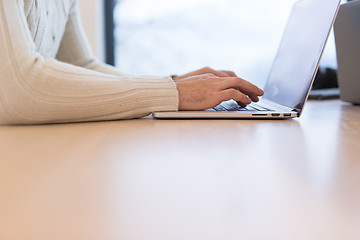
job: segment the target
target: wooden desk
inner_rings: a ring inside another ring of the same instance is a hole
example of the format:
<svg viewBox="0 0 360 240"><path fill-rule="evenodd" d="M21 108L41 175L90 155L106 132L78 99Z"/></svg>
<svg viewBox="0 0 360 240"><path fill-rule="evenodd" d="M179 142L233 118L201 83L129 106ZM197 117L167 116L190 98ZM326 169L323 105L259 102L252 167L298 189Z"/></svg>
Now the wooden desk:
<svg viewBox="0 0 360 240"><path fill-rule="evenodd" d="M5 240L116 240L218 240L253 239L360 240L360 108L336 101L308 102L303 117L297 120L264 121L246 120L185 120L173 121L146 119L126 121L37 126L0 127L0 239Z"/></svg>

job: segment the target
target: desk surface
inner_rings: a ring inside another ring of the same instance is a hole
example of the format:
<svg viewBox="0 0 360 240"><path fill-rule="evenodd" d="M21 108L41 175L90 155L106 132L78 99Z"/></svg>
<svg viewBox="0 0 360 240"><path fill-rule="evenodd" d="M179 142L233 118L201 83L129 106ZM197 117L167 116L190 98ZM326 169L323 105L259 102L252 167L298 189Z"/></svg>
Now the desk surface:
<svg viewBox="0 0 360 240"><path fill-rule="evenodd" d="M261 121L251 120L163 120L144 119L125 121L36 126L12 126L0 127L0 239L18 240L83 240L117 239L126 240L170 240L294 239L359 240L360 233L360 108L336 101L312 102L307 103L303 117L296 120Z"/></svg>

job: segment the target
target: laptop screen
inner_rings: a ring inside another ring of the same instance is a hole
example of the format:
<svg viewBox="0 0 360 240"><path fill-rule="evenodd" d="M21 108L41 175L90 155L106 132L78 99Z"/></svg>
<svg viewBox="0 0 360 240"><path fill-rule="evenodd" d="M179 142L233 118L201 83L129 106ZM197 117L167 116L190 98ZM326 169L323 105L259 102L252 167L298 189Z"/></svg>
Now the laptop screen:
<svg viewBox="0 0 360 240"><path fill-rule="evenodd" d="M294 6L286 28L276 57L266 85L264 98L291 108L302 110L305 101L310 88L329 34L341 0L299 0Z"/></svg>

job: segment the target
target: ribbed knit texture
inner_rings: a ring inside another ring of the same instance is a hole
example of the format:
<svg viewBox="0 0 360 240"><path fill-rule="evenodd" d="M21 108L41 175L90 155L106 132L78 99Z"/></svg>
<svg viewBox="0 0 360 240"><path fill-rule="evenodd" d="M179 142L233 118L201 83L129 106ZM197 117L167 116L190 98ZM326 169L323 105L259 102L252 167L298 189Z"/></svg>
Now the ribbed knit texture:
<svg viewBox="0 0 360 240"><path fill-rule="evenodd" d="M91 51L80 22L79 11L76 0L0 0L0 124L32 124L127 119L145 116L154 111L176 111L178 107L178 95L175 84L170 77L142 77L129 75L119 72L116 68L98 62Z"/></svg>

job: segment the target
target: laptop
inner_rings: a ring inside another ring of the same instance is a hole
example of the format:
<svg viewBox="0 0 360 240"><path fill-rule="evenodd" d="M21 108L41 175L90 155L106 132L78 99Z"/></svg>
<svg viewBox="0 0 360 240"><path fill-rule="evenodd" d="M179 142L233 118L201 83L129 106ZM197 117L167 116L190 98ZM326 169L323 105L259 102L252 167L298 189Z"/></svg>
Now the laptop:
<svg viewBox="0 0 360 240"><path fill-rule="evenodd" d="M360 104L360 67L359 69L360 55L360 1L356 1L341 5L338 16L334 26L335 37L338 63L338 78L340 90L340 98L344 101L356 104Z"/></svg>
<svg viewBox="0 0 360 240"><path fill-rule="evenodd" d="M244 108L240 107L236 101L232 100L224 102L214 108L201 111L154 112L152 117L161 119L202 118L224 118L247 119L251 118L262 119L286 119L300 117L307 99L318 69L321 58L328 38L338 12L341 0L299 0L294 5L278 51L264 89L265 95L256 103L252 103Z"/></svg>

